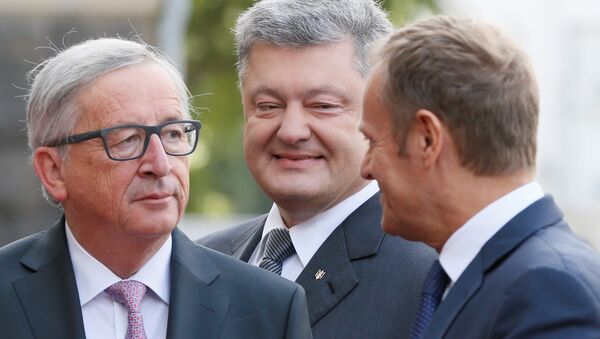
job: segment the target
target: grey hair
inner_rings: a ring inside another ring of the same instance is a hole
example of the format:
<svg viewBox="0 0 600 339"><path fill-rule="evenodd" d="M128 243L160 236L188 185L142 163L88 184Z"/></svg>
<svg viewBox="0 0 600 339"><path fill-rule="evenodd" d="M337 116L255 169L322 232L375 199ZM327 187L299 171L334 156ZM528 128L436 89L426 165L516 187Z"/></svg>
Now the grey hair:
<svg viewBox="0 0 600 339"><path fill-rule="evenodd" d="M370 0L263 0L257 2L239 17L234 30L236 45L238 75L241 80L247 66L248 58L255 43L265 42L284 47L308 47L313 45L333 43L350 38L354 43L357 70L364 76L368 74L370 67L369 60L369 46L375 41L391 33L393 28L387 14L381 7L378 1Z"/></svg>
<svg viewBox="0 0 600 339"><path fill-rule="evenodd" d="M32 152L39 147L48 145L68 136L72 131L81 113L75 106L75 99L80 91L96 79L107 73L127 66L150 62L155 63L165 71L174 81L184 115L187 120L191 117L190 94L180 72L163 56L157 50L141 41L132 41L119 38L102 38L83 42L61 51L57 51L57 54L41 63L27 74L31 84L27 98L26 117L29 146ZM42 192L45 198L53 205L58 205L47 193L42 185ZM59 151L62 157L66 157L65 149L62 145Z"/></svg>
<svg viewBox="0 0 600 339"><path fill-rule="evenodd" d="M101 38L83 42L61 51L57 51L55 56L46 60L34 68L28 75L31 85L27 98L27 128L29 145L32 151L39 147L44 146L68 136L78 120L80 112L76 108L73 100L85 86L103 75L126 66L148 62L152 62L160 66L174 81L183 111L186 118L190 118L189 93L182 76L175 66L171 63L155 49L140 41L132 41L119 38Z"/></svg>

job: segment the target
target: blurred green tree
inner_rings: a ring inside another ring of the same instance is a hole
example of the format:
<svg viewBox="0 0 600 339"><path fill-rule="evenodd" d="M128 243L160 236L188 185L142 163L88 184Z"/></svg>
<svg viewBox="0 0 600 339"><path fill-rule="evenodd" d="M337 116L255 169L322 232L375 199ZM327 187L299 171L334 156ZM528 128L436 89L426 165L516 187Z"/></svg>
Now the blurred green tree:
<svg viewBox="0 0 600 339"><path fill-rule="evenodd" d="M243 112L238 88L233 41L232 28L238 15L252 4L254 0L193 0L193 9L187 35L187 80L190 90L194 95L193 105L199 109L203 124L199 146L191 160L191 191L188 212L200 213L212 215L235 213L262 213L269 209L270 202L253 180L246 167L242 153ZM436 0L389 0L381 3L390 13L393 23L398 27L423 10L438 11Z"/></svg>

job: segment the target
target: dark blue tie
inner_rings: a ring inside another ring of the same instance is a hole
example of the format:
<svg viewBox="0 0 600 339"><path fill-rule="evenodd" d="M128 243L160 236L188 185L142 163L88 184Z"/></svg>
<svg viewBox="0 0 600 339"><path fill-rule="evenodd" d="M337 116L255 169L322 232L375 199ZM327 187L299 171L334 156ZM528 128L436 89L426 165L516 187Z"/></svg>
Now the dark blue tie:
<svg viewBox="0 0 600 339"><path fill-rule="evenodd" d="M435 311L440 303L444 292L449 280L449 278L440 264L440 263L437 259L432 266L425 280L421 294L421 298L417 316L411 331L411 339L420 339L427 329Z"/></svg>

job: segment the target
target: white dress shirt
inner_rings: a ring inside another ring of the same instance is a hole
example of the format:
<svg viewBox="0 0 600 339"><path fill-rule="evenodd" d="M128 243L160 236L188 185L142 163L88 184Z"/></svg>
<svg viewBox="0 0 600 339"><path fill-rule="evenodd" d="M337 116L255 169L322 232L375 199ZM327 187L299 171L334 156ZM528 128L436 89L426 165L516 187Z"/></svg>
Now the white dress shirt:
<svg viewBox="0 0 600 339"><path fill-rule="evenodd" d="M296 252L285 260L282 265L282 271L281 276L291 281L295 281L316 252L335 229L354 211L380 190L375 180L373 181L358 192L347 198L331 208L321 213L306 221L289 228L290 236ZM266 236L272 229L279 228L286 228L285 224L279 212L278 206L274 203L267 217L260 242L250 258L249 263L257 267L261 261L264 254L266 240Z"/></svg>
<svg viewBox="0 0 600 339"><path fill-rule="evenodd" d="M446 290L446 294L449 290L459 278L484 245L507 223L514 217L533 203L540 199L545 195L537 182L532 182L514 190L495 201L477 213L455 232L450 237L444 245L439 256L439 260L442 267L449 277L451 281Z"/></svg>
<svg viewBox="0 0 600 339"><path fill-rule="evenodd" d="M103 264L93 257L77 242L68 225L66 225L67 241L76 281L81 306L86 339L125 339L128 324L126 307L104 292L106 288L117 282L122 280ZM141 313L143 318L145 331L148 339L162 339L166 337L170 290L170 262L172 247L172 240L171 235L154 256L136 273L126 280L136 280L145 284L148 288L141 304Z"/></svg>

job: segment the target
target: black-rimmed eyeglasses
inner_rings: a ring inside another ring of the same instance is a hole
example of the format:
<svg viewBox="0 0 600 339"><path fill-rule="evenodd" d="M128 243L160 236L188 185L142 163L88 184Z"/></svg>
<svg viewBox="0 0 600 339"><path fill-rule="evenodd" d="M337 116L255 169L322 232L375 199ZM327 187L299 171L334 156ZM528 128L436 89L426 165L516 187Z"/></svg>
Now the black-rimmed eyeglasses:
<svg viewBox="0 0 600 339"><path fill-rule="evenodd" d="M122 125L84 133L72 135L48 145L50 147L56 147L64 145L80 143L95 138L102 138L105 150L110 159L118 161L133 160L143 156L148 146L150 138L152 134L157 134L161 141L166 154L174 156L183 156L191 154L196 149L201 123L195 120L182 120L180 121L170 121L156 126L134 125Z"/></svg>

